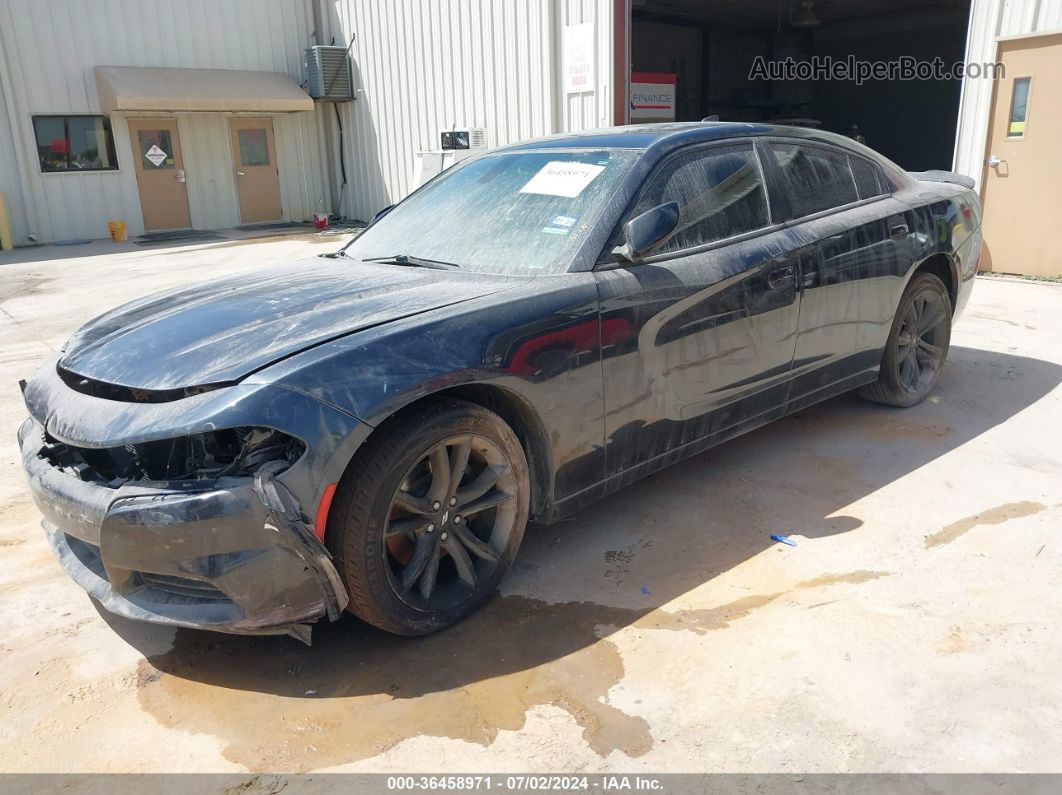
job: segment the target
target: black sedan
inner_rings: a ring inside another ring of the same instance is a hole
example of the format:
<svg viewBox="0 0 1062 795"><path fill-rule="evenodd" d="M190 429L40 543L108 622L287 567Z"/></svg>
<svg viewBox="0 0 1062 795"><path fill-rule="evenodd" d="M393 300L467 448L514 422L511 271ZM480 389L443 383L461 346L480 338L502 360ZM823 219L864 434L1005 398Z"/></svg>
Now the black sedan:
<svg viewBox="0 0 1062 795"><path fill-rule="evenodd" d="M909 406L923 400L941 377L953 320L969 297L981 247L979 204L969 179L945 172L910 174L858 143L829 133L752 124L706 123L631 127L558 136L495 150L452 168L377 218L357 239L335 254L133 302L89 322L23 389L30 416L19 431L23 463L51 545L65 570L108 610L134 619L242 633L288 633L308 641L311 622L350 611L382 629L411 636L438 630L467 616L487 599L516 555L527 520L550 523L633 481L764 423L851 389L888 406Z"/></svg>

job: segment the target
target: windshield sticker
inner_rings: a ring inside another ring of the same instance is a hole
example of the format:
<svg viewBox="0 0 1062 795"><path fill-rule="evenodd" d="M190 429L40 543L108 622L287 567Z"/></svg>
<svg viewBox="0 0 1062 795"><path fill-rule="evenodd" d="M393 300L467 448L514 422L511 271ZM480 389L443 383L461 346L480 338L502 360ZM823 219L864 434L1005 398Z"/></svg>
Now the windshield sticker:
<svg viewBox="0 0 1062 795"><path fill-rule="evenodd" d="M604 170L604 166L578 162L550 161L521 188L520 193L548 195L570 198L575 198Z"/></svg>
<svg viewBox="0 0 1062 795"><path fill-rule="evenodd" d="M558 215L551 221L549 225L543 228L541 232L553 234L567 235L578 220L577 218L562 215Z"/></svg>

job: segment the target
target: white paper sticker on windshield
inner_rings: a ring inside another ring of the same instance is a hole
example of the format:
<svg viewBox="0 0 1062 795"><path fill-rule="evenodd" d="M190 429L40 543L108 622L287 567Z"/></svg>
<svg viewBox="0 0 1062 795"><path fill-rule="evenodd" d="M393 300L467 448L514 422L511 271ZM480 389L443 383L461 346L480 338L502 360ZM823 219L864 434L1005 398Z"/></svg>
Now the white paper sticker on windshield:
<svg viewBox="0 0 1062 795"><path fill-rule="evenodd" d="M550 161L521 188L520 192L573 198L577 196L604 170L605 166L578 162Z"/></svg>

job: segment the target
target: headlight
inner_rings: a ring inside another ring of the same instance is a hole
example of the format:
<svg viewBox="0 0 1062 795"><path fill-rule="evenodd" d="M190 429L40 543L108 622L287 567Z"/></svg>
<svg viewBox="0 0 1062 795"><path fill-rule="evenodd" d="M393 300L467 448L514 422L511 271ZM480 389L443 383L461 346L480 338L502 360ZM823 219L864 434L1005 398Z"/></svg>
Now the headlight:
<svg viewBox="0 0 1062 795"><path fill-rule="evenodd" d="M101 482L116 486L129 481L201 480L220 477L249 475L266 462L280 460L292 465L305 451L305 445L299 440L275 430L257 427L239 427L186 436L102 449L76 447L49 439L41 454L55 466L86 481Z"/></svg>

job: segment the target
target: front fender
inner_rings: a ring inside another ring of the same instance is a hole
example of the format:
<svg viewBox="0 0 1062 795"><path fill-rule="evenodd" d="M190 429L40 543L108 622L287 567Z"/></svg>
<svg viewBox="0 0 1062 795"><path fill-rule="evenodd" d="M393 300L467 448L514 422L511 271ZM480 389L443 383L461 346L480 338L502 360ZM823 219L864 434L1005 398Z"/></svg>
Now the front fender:
<svg viewBox="0 0 1062 795"><path fill-rule="evenodd" d="M603 402L601 372L602 331L599 323L596 280L591 272L546 277L507 293L503 302L493 297L397 321L339 339L293 357L248 378L244 383L269 382L307 394L375 427L411 403L441 391L469 385L494 386L514 396L537 419L548 446L558 496L576 490L603 477ZM619 331L609 329L609 344L620 344Z"/></svg>

